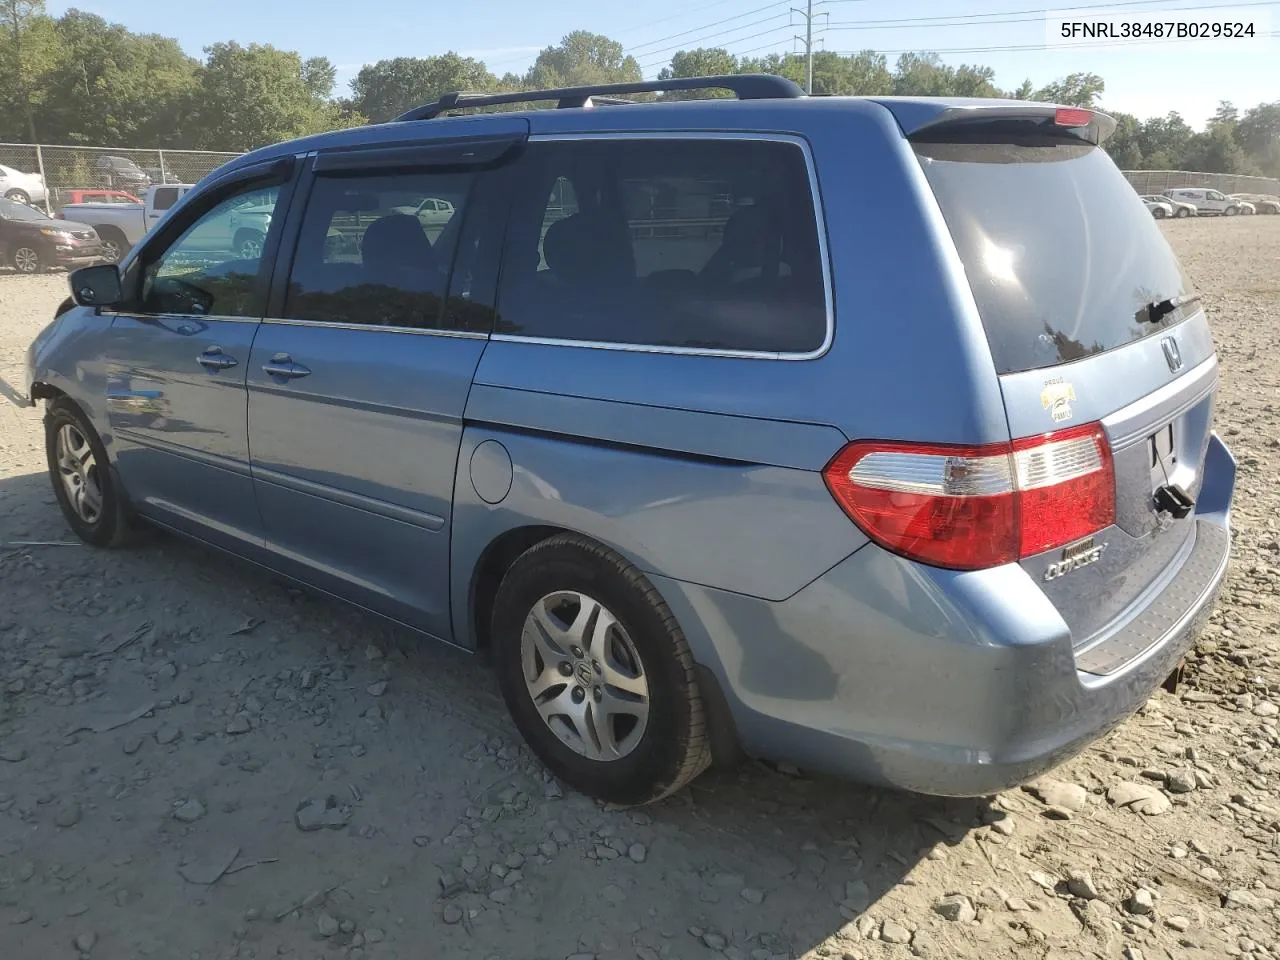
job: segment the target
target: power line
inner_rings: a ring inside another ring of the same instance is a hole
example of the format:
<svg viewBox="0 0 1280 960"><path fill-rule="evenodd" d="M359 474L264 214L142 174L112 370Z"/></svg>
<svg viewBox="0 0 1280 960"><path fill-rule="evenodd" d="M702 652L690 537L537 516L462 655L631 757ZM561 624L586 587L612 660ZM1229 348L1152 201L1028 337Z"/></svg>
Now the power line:
<svg viewBox="0 0 1280 960"><path fill-rule="evenodd" d="M1016 44L946 48L933 48L921 47L897 49L883 49L830 51L842 56L853 56L865 52L870 52L884 55L918 53L953 54L988 53L1026 51L1041 51L1053 49L1078 50L1085 50L1108 47L1198 42L1192 38L1167 38L1120 39L1089 43L1079 43L1063 46L1044 44ZM1273 37L1280 36L1280 29L1259 34L1260 37Z"/></svg>
<svg viewBox="0 0 1280 960"><path fill-rule="evenodd" d="M699 32L773 8L786 5L790 0L775 0L773 2L738 15L695 27L675 34L638 44L625 48L625 52L634 53L642 48L651 46ZM739 28L735 27L726 32ZM648 56L652 51L643 55Z"/></svg>
<svg viewBox="0 0 1280 960"><path fill-rule="evenodd" d="M729 30L692 39L686 42L669 46L658 50L648 51L645 57L658 56L658 59L647 65L667 62L671 57L658 55L681 50L695 48L691 46L706 40L715 40L735 31L748 28L779 19L784 16L790 17L789 11L733 28ZM778 25L766 30L746 36L723 40L722 43L735 43L756 38L785 29L790 29L792 25L788 18L788 23Z"/></svg>

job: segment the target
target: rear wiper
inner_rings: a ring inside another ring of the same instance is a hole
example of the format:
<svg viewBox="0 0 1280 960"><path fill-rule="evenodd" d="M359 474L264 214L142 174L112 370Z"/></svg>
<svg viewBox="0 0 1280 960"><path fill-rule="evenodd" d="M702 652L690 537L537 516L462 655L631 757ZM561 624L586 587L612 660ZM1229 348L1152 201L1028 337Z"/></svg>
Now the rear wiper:
<svg viewBox="0 0 1280 960"><path fill-rule="evenodd" d="M1199 301L1201 297L1200 293L1184 296L1171 298L1151 303L1146 308L1146 322L1157 323L1175 310ZM1139 320L1143 319L1140 311Z"/></svg>

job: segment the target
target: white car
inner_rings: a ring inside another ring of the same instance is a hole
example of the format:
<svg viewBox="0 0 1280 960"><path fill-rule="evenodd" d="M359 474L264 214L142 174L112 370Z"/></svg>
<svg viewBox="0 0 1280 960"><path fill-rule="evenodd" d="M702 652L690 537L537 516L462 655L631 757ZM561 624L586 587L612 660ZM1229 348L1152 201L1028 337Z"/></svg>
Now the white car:
<svg viewBox="0 0 1280 960"><path fill-rule="evenodd" d="M24 173L12 167L0 164L0 195L8 199L30 204L43 202L47 196L47 190L43 178L37 173Z"/></svg>
<svg viewBox="0 0 1280 960"><path fill-rule="evenodd" d="M1155 219L1162 219L1175 216L1175 209L1172 203L1166 200L1159 199L1152 197L1143 197L1141 198L1147 209Z"/></svg>
<svg viewBox="0 0 1280 960"><path fill-rule="evenodd" d="M1187 202L1177 201L1162 195L1145 195L1140 198L1145 202L1149 203L1168 204L1172 209L1172 217L1183 218L1196 216L1198 212L1196 205Z"/></svg>
<svg viewBox="0 0 1280 960"><path fill-rule="evenodd" d="M1218 215L1231 216L1254 212L1252 205L1225 195L1217 190L1205 188L1175 188L1165 192L1166 196L1175 201L1190 203L1196 206L1199 215Z"/></svg>

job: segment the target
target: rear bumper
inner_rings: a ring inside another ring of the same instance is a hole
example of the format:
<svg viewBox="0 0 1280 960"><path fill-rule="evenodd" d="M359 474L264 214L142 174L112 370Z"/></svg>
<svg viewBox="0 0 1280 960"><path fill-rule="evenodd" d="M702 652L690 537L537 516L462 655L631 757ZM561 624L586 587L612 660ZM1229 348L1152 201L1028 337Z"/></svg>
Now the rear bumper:
<svg viewBox="0 0 1280 960"><path fill-rule="evenodd" d="M869 544L785 602L771 603L655 577L655 581L684 626L695 656L720 683L740 741L747 753L872 783L937 795L972 796L990 794L1028 780L1069 758L1133 713L1182 660L1211 609L1230 556L1229 511L1235 476L1234 459L1215 435L1206 458L1194 543L1165 585L1103 642L1125 644L1125 659L1104 675L1082 669L1101 645L1074 650L1070 631L1034 580L1018 565L967 573L920 566Z"/></svg>

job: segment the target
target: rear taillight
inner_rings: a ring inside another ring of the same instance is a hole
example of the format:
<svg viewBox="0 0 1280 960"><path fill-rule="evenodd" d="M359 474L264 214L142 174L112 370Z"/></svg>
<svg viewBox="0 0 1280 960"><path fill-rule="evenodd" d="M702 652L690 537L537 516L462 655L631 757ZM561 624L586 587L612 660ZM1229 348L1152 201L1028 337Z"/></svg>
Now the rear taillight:
<svg viewBox="0 0 1280 960"><path fill-rule="evenodd" d="M1090 110L1079 108L1057 108L1053 119L1056 126L1069 127L1080 127L1087 126L1093 121L1093 114Z"/></svg>
<svg viewBox="0 0 1280 960"><path fill-rule="evenodd" d="M1007 563L1074 542L1115 522L1114 470L1109 445L1100 426L1093 424L1017 441L973 447L890 442L855 442L842 449L824 470L825 481L834 498L867 535L887 549L928 564L955 569L979 569Z"/></svg>

